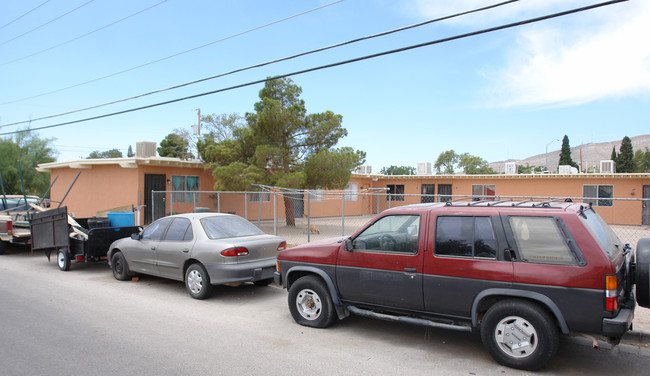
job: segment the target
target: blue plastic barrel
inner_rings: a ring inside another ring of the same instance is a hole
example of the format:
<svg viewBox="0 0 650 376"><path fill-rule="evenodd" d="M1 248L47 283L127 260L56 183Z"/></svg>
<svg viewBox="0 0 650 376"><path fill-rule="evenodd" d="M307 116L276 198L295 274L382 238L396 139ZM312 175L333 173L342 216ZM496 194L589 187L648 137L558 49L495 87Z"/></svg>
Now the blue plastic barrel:
<svg viewBox="0 0 650 376"><path fill-rule="evenodd" d="M110 227L117 227L134 226L134 212L107 212L107 216L110 222Z"/></svg>

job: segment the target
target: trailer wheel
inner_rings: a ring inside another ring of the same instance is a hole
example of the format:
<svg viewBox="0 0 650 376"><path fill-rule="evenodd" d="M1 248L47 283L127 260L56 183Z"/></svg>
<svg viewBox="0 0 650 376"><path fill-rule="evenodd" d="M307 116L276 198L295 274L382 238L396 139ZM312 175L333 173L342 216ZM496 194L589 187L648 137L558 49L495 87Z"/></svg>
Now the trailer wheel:
<svg viewBox="0 0 650 376"><path fill-rule="evenodd" d="M67 271L70 269L70 265L71 263L68 251L64 248L62 248L58 250L57 257L57 262L59 269L63 271Z"/></svg>

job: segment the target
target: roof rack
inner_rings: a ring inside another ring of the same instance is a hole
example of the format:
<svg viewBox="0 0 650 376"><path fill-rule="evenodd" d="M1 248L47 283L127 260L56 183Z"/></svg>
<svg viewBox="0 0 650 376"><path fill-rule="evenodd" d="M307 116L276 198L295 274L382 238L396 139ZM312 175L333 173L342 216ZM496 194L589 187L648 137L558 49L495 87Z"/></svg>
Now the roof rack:
<svg viewBox="0 0 650 376"><path fill-rule="evenodd" d="M484 205L490 207L504 206L508 205L512 207L524 207L523 205L529 204L531 206L524 206L527 208L550 208L552 203L563 202L573 202L572 198L560 198L542 201L536 201L532 198L527 200L517 201L510 199L500 199L495 196L496 200L479 199L478 197L471 196L467 196L445 202L445 206L473 206ZM468 202L461 202L469 199L473 200Z"/></svg>

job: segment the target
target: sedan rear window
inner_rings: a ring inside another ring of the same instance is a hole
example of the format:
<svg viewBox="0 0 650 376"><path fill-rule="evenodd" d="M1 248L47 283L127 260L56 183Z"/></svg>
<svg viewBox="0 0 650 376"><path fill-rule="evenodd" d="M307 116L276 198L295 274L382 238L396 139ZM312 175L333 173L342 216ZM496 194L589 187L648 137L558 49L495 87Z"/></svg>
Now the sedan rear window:
<svg viewBox="0 0 650 376"><path fill-rule="evenodd" d="M211 239L219 239L223 238L247 236L265 234L261 230L243 218L236 216L213 216L201 219L202 226L207 235Z"/></svg>

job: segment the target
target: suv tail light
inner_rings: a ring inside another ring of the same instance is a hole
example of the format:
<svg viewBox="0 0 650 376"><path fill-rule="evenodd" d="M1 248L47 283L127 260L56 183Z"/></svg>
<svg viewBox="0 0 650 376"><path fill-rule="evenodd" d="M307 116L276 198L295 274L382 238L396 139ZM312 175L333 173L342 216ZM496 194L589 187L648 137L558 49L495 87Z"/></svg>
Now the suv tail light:
<svg viewBox="0 0 650 376"><path fill-rule="evenodd" d="M282 241L279 245L278 244L277 251L281 251L286 249L286 241Z"/></svg>
<svg viewBox="0 0 650 376"><path fill-rule="evenodd" d="M232 247L234 248L229 248L222 251L221 250L221 255L228 257L245 256L249 254L249 250L247 248L243 247Z"/></svg>
<svg viewBox="0 0 650 376"><path fill-rule="evenodd" d="M613 312L618 309L618 288L617 275L606 275L605 280L605 309L608 311Z"/></svg>

